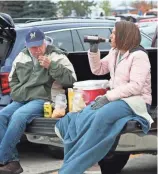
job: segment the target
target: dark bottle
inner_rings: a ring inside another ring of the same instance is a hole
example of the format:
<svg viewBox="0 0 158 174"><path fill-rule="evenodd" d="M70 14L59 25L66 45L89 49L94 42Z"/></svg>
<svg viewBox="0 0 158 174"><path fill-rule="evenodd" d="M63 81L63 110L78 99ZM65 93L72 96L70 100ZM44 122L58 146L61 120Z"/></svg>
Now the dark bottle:
<svg viewBox="0 0 158 174"><path fill-rule="evenodd" d="M110 42L110 39L108 39L101 37L97 36L93 36L87 35L89 36L84 36L84 42L93 43L107 42Z"/></svg>

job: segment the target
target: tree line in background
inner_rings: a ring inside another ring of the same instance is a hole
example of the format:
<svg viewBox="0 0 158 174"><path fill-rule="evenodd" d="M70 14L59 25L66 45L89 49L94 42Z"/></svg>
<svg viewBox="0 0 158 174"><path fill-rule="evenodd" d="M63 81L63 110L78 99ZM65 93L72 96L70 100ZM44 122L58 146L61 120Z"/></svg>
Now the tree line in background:
<svg viewBox="0 0 158 174"><path fill-rule="evenodd" d="M32 1L29 0L25 1L0 1L0 12L8 13L9 14L14 18L42 18L40 17L46 18L50 17L67 16L71 16L73 12L73 16L83 17L87 17L91 12L91 8L92 6L96 6L96 2L92 1L85 0L77 1L59 1L55 3L54 2L50 0L44 1ZM132 6L140 10L140 9L146 11L151 8L151 2L141 1L136 1L130 4ZM110 0L105 0L107 1L100 1L100 5L99 3L100 8L102 8L105 14L106 15L110 15L111 7Z"/></svg>
<svg viewBox="0 0 158 174"><path fill-rule="evenodd" d="M157 8L157 2L150 1L148 0L148 2L144 1L136 1L131 3L131 6L137 9L142 11L142 13L144 13L148 11L153 8Z"/></svg>
<svg viewBox="0 0 158 174"><path fill-rule="evenodd" d="M91 13L90 7L96 5L94 2L95 1L88 2L90 1L60 1L56 3L53 2L49 0L47 1L0 1L0 12L4 12L9 14L10 15L14 18L19 18L30 17L34 18L43 17L48 17L65 16L69 16L74 12L76 16L86 16Z"/></svg>
<svg viewBox="0 0 158 174"><path fill-rule="evenodd" d="M50 17L55 16L57 11L57 7L56 4L50 1L0 1L0 12L8 13L10 15L14 18L33 17L37 18L44 17Z"/></svg>

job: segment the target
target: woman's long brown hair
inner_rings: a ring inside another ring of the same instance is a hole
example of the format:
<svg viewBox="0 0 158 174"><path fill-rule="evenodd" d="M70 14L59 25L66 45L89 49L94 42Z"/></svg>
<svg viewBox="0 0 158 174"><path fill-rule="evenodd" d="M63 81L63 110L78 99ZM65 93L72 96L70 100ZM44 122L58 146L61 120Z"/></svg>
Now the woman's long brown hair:
<svg viewBox="0 0 158 174"><path fill-rule="evenodd" d="M130 50L134 48L135 48L140 45L141 39L141 35L139 29L134 23L127 21L118 21L120 22L116 22L115 27L115 36L116 48L120 50L126 50L124 51Z"/></svg>

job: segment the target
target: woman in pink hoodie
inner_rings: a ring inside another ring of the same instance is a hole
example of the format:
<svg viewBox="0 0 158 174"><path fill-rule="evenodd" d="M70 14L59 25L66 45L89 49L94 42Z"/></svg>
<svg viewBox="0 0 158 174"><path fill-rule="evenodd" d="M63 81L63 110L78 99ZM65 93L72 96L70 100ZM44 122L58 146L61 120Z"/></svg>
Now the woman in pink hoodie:
<svg viewBox="0 0 158 174"><path fill-rule="evenodd" d="M141 38L140 32L136 25L133 23L125 21L121 21L116 23L115 28L114 28L110 37L111 43L112 48L107 56L100 60L100 52L98 49L98 44L91 44L88 52L88 56L91 70L93 74L98 75L102 75L106 74L110 72L111 79L110 80L110 89L105 96L101 98L94 104L93 108L98 108L110 101L114 101L122 98L126 98L132 96L141 96L146 104L151 105L152 98L151 97L151 83L150 64L148 56L145 50L140 46Z"/></svg>
<svg viewBox="0 0 158 174"><path fill-rule="evenodd" d="M111 49L108 55L102 59L100 59L100 52L98 49L98 44L96 43L90 44L90 49L88 52L88 56L91 70L93 74L98 75L103 75L109 73L111 78L109 82L110 86L110 90L103 96L97 98L95 102L92 106L92 109L98 109L106 105L107 105L108 111L110 107L115 110L119 109L119 111L125 114L123 107L119 108L119 101L124 100L127 105L136 113L141 113L146 112L146 108L149 111L152 100L151 91L151 81L150 64L148 56L144 48L140 46L141 38L140 32L137 26L133 23L125 21L121 21L116 23L114 28L110 37L111 41ZM105 163L103 158L99 163L100 167L101 167L102 173L107 172ZM145 118L149 122L150 126L153 121L149 115L138 114ZM140 112L137 110L141 107ZM147 108L143 107L146 106Z"/></svg>

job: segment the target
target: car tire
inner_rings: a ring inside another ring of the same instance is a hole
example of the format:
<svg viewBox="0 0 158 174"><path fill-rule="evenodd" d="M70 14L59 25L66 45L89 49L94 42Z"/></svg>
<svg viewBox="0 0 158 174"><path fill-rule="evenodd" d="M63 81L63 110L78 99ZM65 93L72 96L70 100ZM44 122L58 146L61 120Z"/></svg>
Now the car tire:
<svg viewBox="0 0 158 174"><path fill-rule="evenodd" d="M98 162L100 163L98 163L101 169L102 173L103 174L115 174L120 173L122 169L123 169L127 162L129 158L130 154L113 154L111 155L107 157L106 157L100 161Z"/></svg>
<svg viewBox="0 0 158 174"><path fill-rule="evenodd" d="M46 146L48 147L48 151L51 155L53 158L59 159L63 159L64 157L64 149L61 147L57 147L50 145Z"/></svg>

